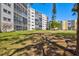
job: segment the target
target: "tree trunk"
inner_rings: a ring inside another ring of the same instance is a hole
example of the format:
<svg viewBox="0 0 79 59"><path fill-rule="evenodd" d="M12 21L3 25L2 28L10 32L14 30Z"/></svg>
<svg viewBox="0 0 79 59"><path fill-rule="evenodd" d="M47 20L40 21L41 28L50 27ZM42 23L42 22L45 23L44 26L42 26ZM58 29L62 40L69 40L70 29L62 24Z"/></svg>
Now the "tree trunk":
<svg viewBox="0 0 79 59"><path fill-rule="evenodd" d="M78 8L78 12L77 10L78 14L77 19L77 41L76 52L77 56L79 56L79 10ZM79 8L79 3L78 5L77 3L77 7Z"/></svg>

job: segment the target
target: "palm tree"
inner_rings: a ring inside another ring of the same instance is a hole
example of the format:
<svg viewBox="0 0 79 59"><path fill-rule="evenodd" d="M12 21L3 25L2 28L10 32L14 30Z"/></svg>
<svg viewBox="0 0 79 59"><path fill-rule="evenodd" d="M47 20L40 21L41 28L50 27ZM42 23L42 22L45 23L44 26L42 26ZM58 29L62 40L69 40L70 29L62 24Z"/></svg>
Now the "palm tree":
<svg viewBox="0 0 79 59"><path fill-rule="evenodd" d="M52 23L53 25L53 20L55 20L56 18L56 3L53 3L52 6L52 19L51 17L52 20L50 21L50 30L52 26L53 29L55 27L51 25Z"/></svg>
<svg viewBox="0 0 79 59"><path fill-rule="evenodd" d="M77 40L76 51L76 55L79 55L79 3L78 3L76 4L75 4L73 9L71 9L77 13Z"/></svg>
<svg viewBox="0 0 79 59"><path fill-rule="evenodd" d="M56 14L56 3L51 4L54 5L52 7L52 11L53 15L52 16L52 20L55 20Z"/></svg>

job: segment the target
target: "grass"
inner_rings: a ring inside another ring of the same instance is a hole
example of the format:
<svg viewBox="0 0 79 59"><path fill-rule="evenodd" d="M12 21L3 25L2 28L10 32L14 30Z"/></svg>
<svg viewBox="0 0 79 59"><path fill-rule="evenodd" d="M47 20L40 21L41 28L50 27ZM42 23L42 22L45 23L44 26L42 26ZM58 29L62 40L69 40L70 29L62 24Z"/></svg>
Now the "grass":
<svg viewBox="0 0 79 59"><path fill-rule="evenodd" d="M60 30L56 31L44 30L37 30L39 31L35 30L31 30L33 31L20 31L12 32L0 33L0 41L1 39L4 40L2 39L7 40L12 38L16 38L15 39L19 37L17 36L28 35L34 33L47 33L60 34L65 35L65 34L69 35L67 34L73 35L77 33L74 31L62 31Z"/></svg>
<svg viewBox="0 0 79 59"><path fill-rule="evenodd" d="M20 31L12 32L0 33L0 41L13 39L17 39L22 36L24 35L27 36L34 33L48 33L46 34L51 33L55 35L65 35L63 36L68 35L76 35L76 31L62 31L60 30L56 31L44 30L37 30L39 31L35 30L31 30L33 31Z"/></svg>
<svg viewBox="0 0 79 59"><path fill-rule="evenodd" d="M52 35L56 35L59 36L60 35L60 36L71 36L74 37L76 35L76 31L61 31L61 30L58 30L58 31L51 31L51 30L32 30L32 31L25 30L25 31L16 31L16 32L5 32L5 33L0 33L0 55L1 55L1 51L4 51L5 48L7 48L8 49L9 48L9 49L12 49L12 48L20 48L24 46L29 45L29 44L32 44L32 38L29 38L30 35L32 35L33 33L46 33L46 34L52 34ZM38 38L41 38L38 36ZM17 44L15 44L16 42ZM11 44L14 43L14 44ZM26 37L26 38L25 38ZM27 37L28 37L28 38ZM35 38L34 38L35 39ZM37 39L37 38L36 38ZM26 43L26 44L25 44Z"/></svg>
<svg viewBox="0 0 79 59"><path fill-rule="evenodd" d="M59 30L55 31L47 30L34 30L30 31L20 31L12 32L0 33L0 37L12 36L15 35L13 36L20 35L26 34L37 33L42 33L40 32L45 33L77 33L74 31L65 31Z"/></svg>

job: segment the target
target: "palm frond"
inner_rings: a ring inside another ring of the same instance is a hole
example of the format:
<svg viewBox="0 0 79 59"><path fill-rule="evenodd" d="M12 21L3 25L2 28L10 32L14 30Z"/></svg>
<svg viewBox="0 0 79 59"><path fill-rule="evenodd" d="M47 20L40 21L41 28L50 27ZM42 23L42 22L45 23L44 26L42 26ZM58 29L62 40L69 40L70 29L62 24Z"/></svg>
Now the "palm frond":
<svg viewBox="0 0 79 59"><path fill-rule="evenodd" d="M53 14L56 14L56 3L53 3L53 10L52 8Z"/></svg>
<svg viewBox="0 0 79 59"><path fill-rule="evenodd" d="M55 20L56 16L56 3L51 4L54 5L52 7L52 11L53 15L52 16L52 20Z"/></svg>

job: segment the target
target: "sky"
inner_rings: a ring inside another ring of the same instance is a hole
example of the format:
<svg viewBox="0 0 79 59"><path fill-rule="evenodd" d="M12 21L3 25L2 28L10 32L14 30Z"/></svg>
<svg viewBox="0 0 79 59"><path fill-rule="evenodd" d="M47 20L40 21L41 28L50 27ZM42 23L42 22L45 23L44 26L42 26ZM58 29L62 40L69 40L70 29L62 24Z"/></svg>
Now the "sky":
<svg viewBox="0 0 79 59"><path fill-rule="evenodd" d="M72 9L74 5L75 4L69 3L56 3L56 20L73 20L77 19L77 16L75 14L73 17L72 13L73 15ZM52 14L52 9L51 11L52 7L52 4L50 3L41 4L39 3L35 3L32 5L32 9L33 8L39 12L44 14L48 16L48 20L51 20Z"/></svg>

